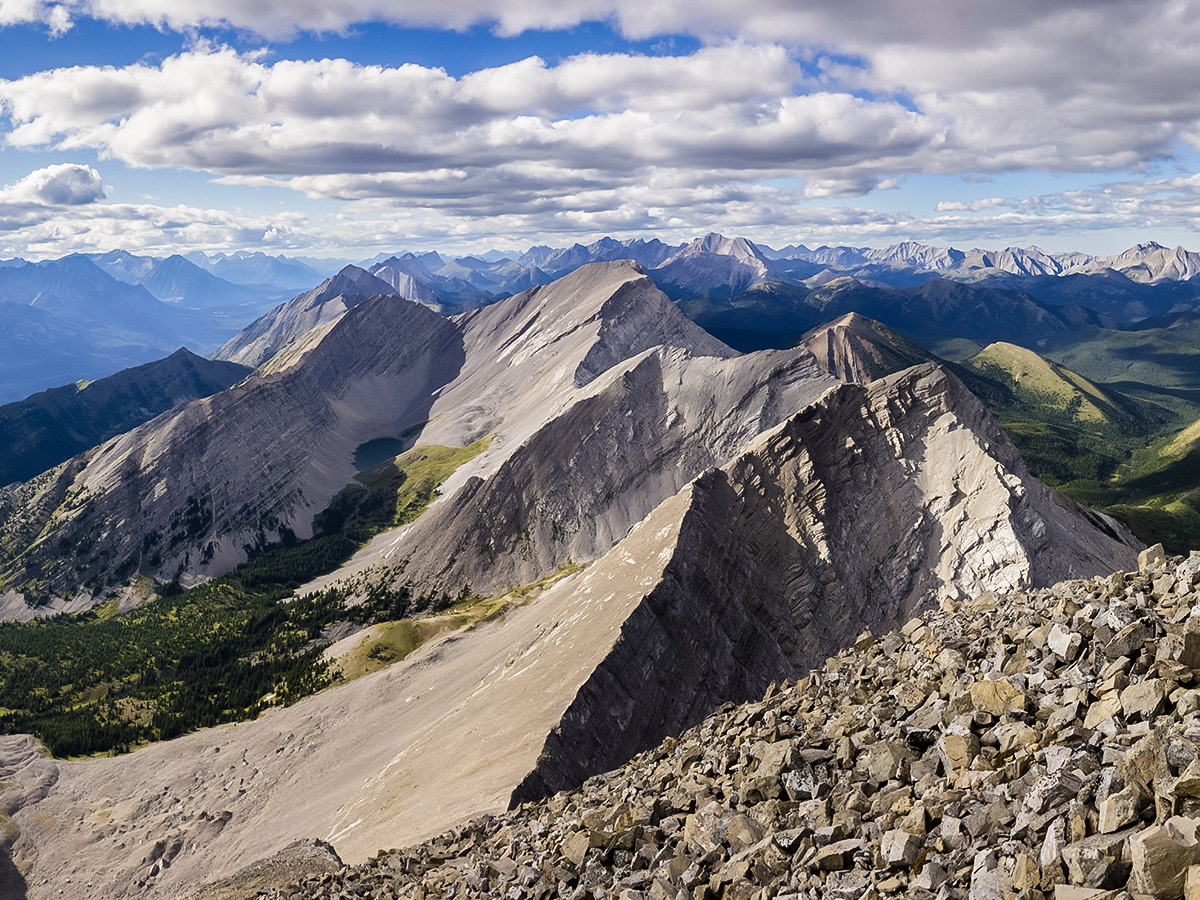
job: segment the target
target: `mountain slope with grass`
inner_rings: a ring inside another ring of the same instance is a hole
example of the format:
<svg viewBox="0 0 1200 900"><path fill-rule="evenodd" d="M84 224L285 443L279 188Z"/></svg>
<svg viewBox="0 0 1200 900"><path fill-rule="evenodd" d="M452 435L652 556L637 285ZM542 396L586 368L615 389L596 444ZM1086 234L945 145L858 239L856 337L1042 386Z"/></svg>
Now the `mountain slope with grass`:
<svg viewBox="0 0 1200 900"><path fill-rule="evenodd" d="M466 626L410 650L395 626L359 638L403 659L258 718L155 743L119 757L64 761L37 757L31 738L0 741L0 765L23 773L8 802L34 900L70 884L78 900L176 897L314 835L331 843L346 862L363 863L380 848L421 840L474 816L567 788L700 721L723 702L753 699L773 680L792 678L869 627L887 629L939 599L1051 584L1066 573L1097 573L1134 564L1136 548L1114 523L1080 508L1027 477L1018 455L982 406L950 373L930 363L866 385L837 385L748 441L723 465L713 466L658 505L597 559L520 590L448 609ZM337 570L324 588L301 587L298 601L251 606L255 615L273 612L278 630L260 638L253 656L285 679L250 683L285 700L326 675L307 640L325 623L378 624L423 608L397 553L370 571ZM216 692L222 674L236 675L251 646L239 643L225 671L213 650L138 679L140 690L164 683L167 711L173 677L204 685L209 700L198 708L249 716L274 699ZM493 476L468 479L459 492L482 497L491 487L527 492L530 513L553 514L555 496L539 490L537 463L513 453ZM195 590L217 595L254 583L271 591L286 592L270 556L312 546L301 541ZM189 592L133 612L167 622L199 615L206 606L183 607ZM553 528L495 548L495 562L540 553ZM145 697L121 685L111 701L118 714L136 715ZM112 632L99 611L77 622L83 647L90 627ZM49 634L67 624L57 621L9 627ZM447 496L408 526L414 532L449 502ZM119 845L153 848L161 839L163 853L117 853ZM99 714L108 715L107 698L80 698ZM208 641L217 633L211 624L184 632ZM230 629L240 642L258 631L246 626ZM367 497L354 508L369 516ZM706 367L734 360L708 357Z"/></svg>

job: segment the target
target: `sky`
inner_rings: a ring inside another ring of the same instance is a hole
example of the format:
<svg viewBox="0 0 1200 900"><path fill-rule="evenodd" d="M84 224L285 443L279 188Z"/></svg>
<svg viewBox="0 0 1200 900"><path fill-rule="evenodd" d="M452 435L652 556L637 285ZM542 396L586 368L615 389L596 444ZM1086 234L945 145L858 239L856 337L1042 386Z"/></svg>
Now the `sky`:
<svg viewBox="0 0 1200 900"><path fill-rule="evenodd" d="M962 248L1020 246L1110 254L1147 240L1200 248L1200 0L1010 0L1002 7L979 0L455 0L0 0L0 256L36 259L119 248L138 253L245 250L356 258L404 249L466 252L650 236L677 243L714 230L770 244L885 246L905 239Z"/></svg>

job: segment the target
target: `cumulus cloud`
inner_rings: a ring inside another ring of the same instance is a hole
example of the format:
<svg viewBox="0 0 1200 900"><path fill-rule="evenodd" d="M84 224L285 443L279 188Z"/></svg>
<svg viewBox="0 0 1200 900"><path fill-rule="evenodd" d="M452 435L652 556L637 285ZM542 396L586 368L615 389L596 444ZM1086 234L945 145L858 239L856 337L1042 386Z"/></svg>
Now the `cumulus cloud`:
<svg viewBox="0 0 1200 900"><path fill-rule="evenodd" d="M136 167L172 167L211 171L231 182L287 185L311 195L351 199L378 197L425 204L462 203L494 212L507 205L537 203L568 191L645 182L660 173L678 173L698 184L802 175L813 177L813 196L851 195L869 190L878 182L871 169L892 165L945 143L945 124L892 101L871 101L840 91L793 92L804 76L792 56L781 47L738 43L704 48L679 58L584 54L552 66L535 58L454 78L438 68L362 66L343 60L268 62L221 47L202 46L154 65L59 68L0 84L0 104L13 125L6 142L16 148L94 149Z"/></svg>
<svg viewBox="0 0 1200 900"><path fill-rule="evenodd" d="M1146 4L1143 0L1011 0L1001 17L985 0L823 0L802 4L771 0L522 0L518 3L355 0L205 0L0 0L0 24L38 21L59 32L81 17L180 30L219 24L278 38L299 31L337 31L368 21L457 29L483 24L504 35L603 20L633 39L685 33L700 37L704 48L686 55L586 54L552 64L536 57L455 77L423 65L363 66L344 60L277 60L203 44L157 64L59 69L0 83L0 106L11 127L5 138L11 147L91 150L134 167L202 169L228 184L276 186L348 203L348 222L362 213L440 234L620 228L704 228L714 215L749 222L755 213L787 228L822 202L895 187L909 173L947 174L984 184L996 173L1028 171L1091 173L1143 168L1200 142L1199 18L1191 1ZM1135 220L1199 223L1186 190L1125 188L1108 195L1093 190L1017 200L944 200L930 218L855 212L862 229L913 229L928 237L980 229L1098 227ZM784 180L798 188L775 192L762 186Z"/></svg>
<svg viewBox="0 0 1200 900"><path fill-rule="evenodd" d="M290 212L271 216L251 216L219 209L205 209L181 205L170 207L151 204L118 204L96 203L71 208L71 215L62 215L62 208L35 204L13 204L0 197L0 256L39 258L74 252L99 252L118 248L164 256L182 249L218 249L254 247L298 250L320 243L322 232L302 215Z"/></svg>
<svg viewBox="0 0 1200 900"><path fill-rule="evenodd" d="M13 184L0 189L0 202L17 206L34 205L47 207L54 206L74 206L96 202L104 198L105 189L99 172L89 166L76 164L56 164L35 171Z"/></svg>

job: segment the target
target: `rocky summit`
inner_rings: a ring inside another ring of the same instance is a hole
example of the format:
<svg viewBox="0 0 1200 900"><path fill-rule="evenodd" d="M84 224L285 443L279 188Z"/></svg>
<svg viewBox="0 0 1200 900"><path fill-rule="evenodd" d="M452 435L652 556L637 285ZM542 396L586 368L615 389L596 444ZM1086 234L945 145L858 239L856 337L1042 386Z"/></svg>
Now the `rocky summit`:
<svg viewBox="0 0 1200 900"><path fill-rule="evenodd" d="M796 898L914 898L1108 900L1200 897L1200 553L1168 560L1157 546L1140 554L1139 571L1058 583L1053 587L951 600L879 638L865 631L854 644L799 680L769 687L761 702L724 706L694 728L573 789L499 815L480 817L417 846L383 852L364 864L330 871L327 854L315 854L311 873L265 892L261 880L224 883L226 897L357 898L501 897L522 900L555 897L637 900Z"/></svg>

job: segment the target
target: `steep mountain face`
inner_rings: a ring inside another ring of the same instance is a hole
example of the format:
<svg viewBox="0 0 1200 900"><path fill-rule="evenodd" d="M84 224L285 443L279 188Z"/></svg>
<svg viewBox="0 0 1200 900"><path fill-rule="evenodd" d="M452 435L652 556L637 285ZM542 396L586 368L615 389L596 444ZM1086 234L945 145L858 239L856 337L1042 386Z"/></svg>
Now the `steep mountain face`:
<svg viewBox="0 0 1200 900"><path fill-rule="evenodd" d="M118 281L110 276L84 256L70 256L58 260L0 269L0 296L5 302L29 304L75 323L120 327L143 332L181 327L170 310L143 288Z"/></svg>
<svg viewBox="0 0 1200 900"><path fill-rule="evenodd" d="M613 367L577 394L572 404L533 434L488 477L474 479L391 541L381 541L378 550L410 558L405 577L455 593L463 584L486 595L512 584L530 583L573 562L598 558L653 508L707 468L724 462L763 430L772 427L793 410L815 399L829 384L804 351L769 352L746 357L696 356L683 350L655 348Z"/></svg>
<svg viewBox="0 0 1200 900"><path fill-rule="evenodd" d="M31 484L9 488L1 499L9 584L34 576L57 592L69 592L85 579L95 586L120 582L137 569L188 581L227 569L250 548L286 530L309 535L313 516L354 474L352 458L358 443L419 429L417 443L461 447L488 437L489 449L453 474L443 487L445 499L414 525L373 541L346 569L360 572L385 559L410 559L407 577L454 592L463 585L484 592L536 580L569 563L597 558L634 523L706 468L729 460L759 433L778 424L833 383L805 349L740 357L687 320L635 263L593 263L554 283L447 321L398 299L375 299L359 316L348 317L343 290L377 281L357 268L282 307L223 353L252 361L275 357L258 379L125 436ZM759 259L751 245L713 240L695 249L741 259ZM990 293L967 285L950 285L949 292L974 297L981 310ZM893 365L912 348L893 340L893 356L872 365ZM67 554L88 532L103 535L84 551ZM936 304L942 295L892 291ZM141 510L135 525L123 524L130 508ZM638 463L613 467L616 458Z"/></svg>
<svg viewBox="0 0 1200 900"><path fill-rule="evenodd" d="M968 254L953 248L939 248L910 241L906 241L878 250L867 250L862 253L862 262L898 266L904 266L928 269L948 269L962 264ZM845 261L850 262L854 257L846 257Z"/></svg>
<svg viewBox="0 0 1200 900"><path fill-rule="evenodd" d="M401 257L391 257L370 267L370 274L387 283L398 296L438 309L440 303L439 294L434 286L432 272L419 260L410 253Z"/></svg>
<svg viewBox="0 0 1200 900"><path fill-rule="evenodd" d="M888 327L856 313L849 313L806 334L801 343L814 357L822 368L841 381L865 383L935 359L930 353Z"/></svg>
<svg viewBox="0 0 1200 900"><path fill-rule="evenodd" d="M521 800L544 796L582 780L687 725L690 716L719 698L751 697L771 680L804 671L867 627L876 632L905 621L922 602L1054 583L1063 578L1096 574L1134 559L1138 544L1123 527L1062 497L1028 476L1017 452L981 404L952 376L931 363L870 384L841 386L760 438L750 449L697 480L639 526L646 535L677 521L678 536L658 582L627 622L613 652L580 692L545 745L537 767L513 797ZM624 558L639 554L632 537L621 544ZM713 654L720 660L711 667L697 656Z"/></svg>
<svg viewBox="0 0 1200 900"><path fill-rule="evenodd" d="M153 269L155 261L152 257L138 256L123 250L114 250L103 254L97 253L88 255L92 262L116 279L129 284L139 284Z"/></svg>
<svg viewBox="0 0 1200 900"><path fill-rule="evenodd" d="M92 382L83 382L41 392L16 403L0 406L0 486L29 479L114 436L131 429L184 402L226 390L252 371L237 364L205 360L182 348L169 357Z"/></svg>
<svg viewBox="0 0 1200 900"><path fill-rule="evenodd" d="M407 253L382 260L370 266L369 272L390 284L399 295L427 305L445 314L451 314L479 307L503 297L551 281L551 277L535 267L528 268L506 257L488 260L468 257L445 261L436 253L419 255Z"/></svg>
<svg viewBox="0 0 1200 900"><path fill-rule="evenodd" d="M64 762L47 760L17 738L0 745L0 762L12 773L6 801L20 838L13 851L32 863L30 900L51 895L69 879L78 900L173 897L306 837L328 839L347 863L362 863L379 848L423 839L473 815L573 785L707 715L723 701L760 697L768 682L800 673L868 628L884 629L945 598L1047 584L1066 574L1085 576L1134 563L1127 535L1029 479L1013 449L977 401L944 371L927 364L870 384L836 386L662 502L599 559L499 619L434 642L401 663L252 722L190 735L119 758ZM693 358L708 367L730 366L737 358ZM598 376L586 384L601 397L606 379ZM148 851L118 853L119 843Z"/></svg>
<svg viewBox="0 0 1200 900"><path fill-rule="evenodd" d="M234 302L250 293L245 286L236 285L209 273L179 255L173 255L157 263L149 274L139 282L160 300L198 307L209 307Z"/></svg>
<svg viewBox="0 0 1200 900"><path fill-rule="evenodd" d="M354 476L353 451L366 440L400 432L428 418L433 393L456 375L463 360L461 337L449 321L418 305L387 295L353 306L303 358L303 365L246 381L226 392L188 403L29 482L0 491L0 543L6 563L4 579L19 584L34 578L57 597L87 592L81 585L123 582L141 568L168 580L177 573L187 580L228 569L252 547L278 536L286 526L303 536L310 532L312 516ZM55 526L37 537L49 514L57 516Z"/></svg>
<svg viewBox="0 0 1200 900"><path fill-rule="evenodd" d="M447 261L432 273L443 285L442 292L451 298L457 298L458 308L469 308L500 297L504 297L552 281L553 277L536 267L526 267L515 261L505 258L490 261L475 257L460 257Z"/></svg>
<svg viewBox="0 0 1200 900"><path fill-rule="evenodd" d="M447 894L466 881L481 896L641 893L665 898L704 892L730 897L855 898L893 895L915 900L1018 897L1034 900L1188 897L1200 853L1193 664L1198 617L1191 609L1200 558L1164 560L1104 578L1064 582L1051 589L984 596L912 619L897 631L863 639L795 682L772 685L750 704L724 706L698 726L561 795L496 816L482 816L426 841L328 874L329 863L313 852L309 872L288 872L264 898ZM247 877L236 881L247 894L258 887Z"/></svg>
<svg viewBox="0 0 1200 900"><path fill-rule="evenodd" d="M216 359L225 360L256 368L287 347L315 331L332 324L349 309L372 296L393 293L391 285L355 266L347 266L335 276L323 282L319 286L264 314L228 341L212 357Z"/></svg>
<svg viewBox="0 0 1200 900"><path fill-rule="evenodd" d="M1011 247L1000 251L974 250L967 252L952 266L962 271L979 270L993 270L1021 276L1056 276L1062 273L1065 267L1060 259L1036 247L1026 248Z"/></svg>
<svg viewBox="0 0 1200 900"><path fill-rule="evenodd" d="M354 452L361 443L418 429L420 443L462 447L490 435L491 448L458 473L445 489L450 494L471 475L488 475L542 428L591 390L587 385L625 361L656 347L679 347L692 354L728 358L734 353L687 320L633 263L601 263L501 303L450 321L401 298L382 296L356 306L278 355L270 370L231 391L188 405L32 482L8 489L0 502L9 581L14 584L36 573L57 591L71 593L82 580L122 581L136 568L149 566L165 580L180 571L185 580L226 570L251 547L286 528L307 536L313 515L354 476ZM29 542L57 508L62 529ZM63 553L87 532L103 536L82 552ZM129 508L141 510L135 522L125 522ZM294 302L302 313L313 297ZM824 377L809 365L807 373L819 381ZM609 499L616 506L630 501L623 496Z"/></svg>

